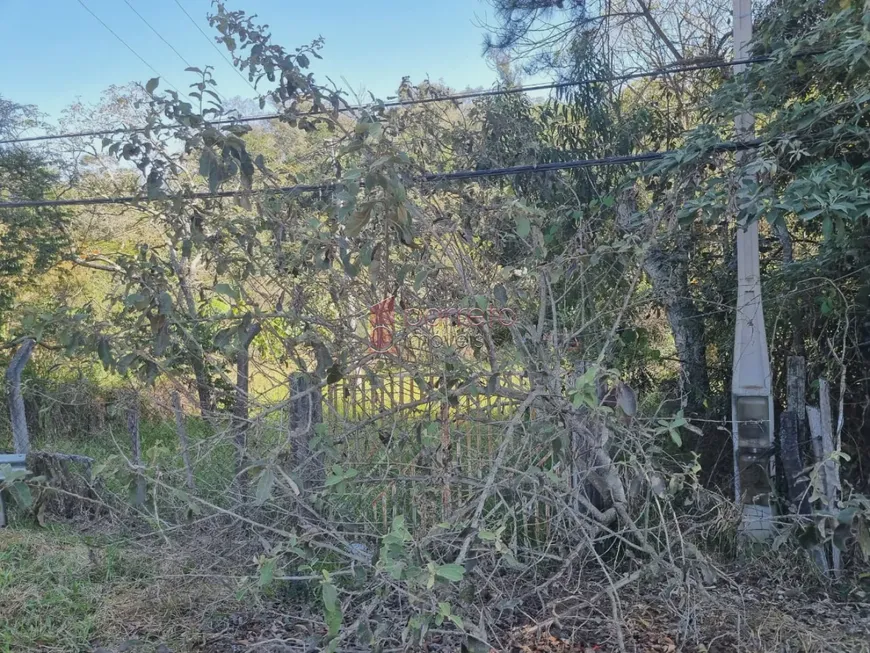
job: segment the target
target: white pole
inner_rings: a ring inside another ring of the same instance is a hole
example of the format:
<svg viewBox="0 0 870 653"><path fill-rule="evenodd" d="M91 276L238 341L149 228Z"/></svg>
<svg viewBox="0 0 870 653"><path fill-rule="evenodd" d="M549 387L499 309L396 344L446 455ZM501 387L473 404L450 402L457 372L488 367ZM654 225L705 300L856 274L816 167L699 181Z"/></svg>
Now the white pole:
<svg viewBox="0 0 870 653"><path fill-rule="evenodd" d="M735 474L735 496L743 505L742 535L755 539L766 539L772 535L772 509L769 492L772 478L773 412L770 365L762 304L759 265L759 245L758 222L753 220L749 225L737 225L737 255L738 285L732 389L732 410ZM752 32L752 0L733 0L734 58L739 59L747 58ZM747 111L735 116L735 130L738 141L751 138L754 130L754 116ZM745 65L734 66L734 76L744 73Z"/></svg>

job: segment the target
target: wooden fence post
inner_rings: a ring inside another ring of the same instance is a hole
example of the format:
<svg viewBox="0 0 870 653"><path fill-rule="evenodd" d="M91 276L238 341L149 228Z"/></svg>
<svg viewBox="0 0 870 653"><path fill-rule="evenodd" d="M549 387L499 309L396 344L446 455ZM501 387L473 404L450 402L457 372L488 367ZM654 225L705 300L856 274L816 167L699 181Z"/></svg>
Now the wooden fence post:
<svg viewBox="0 0 870 653"><path fill-rule="evenodd" d="M807 407L807 419L810 431L814 459L818 465L818 472L823 498L827 511L834 514L838 511L841 489L839 470L839 460L834 456L833 431L833 425L829 387L826 380L819 379L819 408ZM831 552L831 568L834 574L838 574L841 568L840 550L832 543Z"/></svg>
<svg viewBox="0 0 870 653"><path fill-rule="evenodd" d="M806 440L806 362L803 356L790 356L787 360L787 411L794 413L796 420L796 438L799 448Z"/></svg>
<svg viewBox="0 0 870 653"><path fill-rule="evenodd" d="M798 442L798 420L795 412L789 410L780 414L780 457L787 484L789 502L794 506L797 513L803 515L810 513L807 493L808 487L807 482L803 475L804 467L802 463Z"/></svg>
<svg viewBox="0 0 870 653"><path fill-rule="evenodd" d="M236 371L237 375L232 416L232 422L234 437L234 442L237 450L236 473L235 481L238 488L243 490L247 485L247 436L250 425L249 416L249 387L250 347L255 337L259 334L261 327L257 322L249 326L242 336L236 359Z"/></svg>
<svg viewBox="0 0 870 653"><path fill-rule="evenodd" d="M174 391L172 395L172 400L173 408L180 445L182 458L185 468L187 488L194 493L196 491L192 465L190 460L189 453L188 441L184 419L184 415L182 411L179 392Z"/></svg>
<svg viewBox="0 0 870 653"><path fill-rule="evenodd" d="M799 441L799 421L796 414L793 410L787 410L780 415L780 459L787 484L788 496L789 501L798 515L803 515L807 516L811 514L811 507L809 503L809 488L801 455ZM810 556L818 568L825 574L829 571L824 548L819 546L813 546L810 550ZM799 401L792 402L793 397L791 392L792 386L790 376L789 381L789 405L799 405ZM792 370L790 358L789 363L789 374Z"/></svg>
<svg viewBox="0 0 870 653"><path fill-rule="evenodd" d="M306 490L322 483L325 477L322 454L311 452L311 441L315 433L315 428L323 420L322 396L318 388L313 388L309 375L302 373L295 373L290 377L289 390L291 399L289 403L289 439L291 443L293 466L301 490Z"/></svg>

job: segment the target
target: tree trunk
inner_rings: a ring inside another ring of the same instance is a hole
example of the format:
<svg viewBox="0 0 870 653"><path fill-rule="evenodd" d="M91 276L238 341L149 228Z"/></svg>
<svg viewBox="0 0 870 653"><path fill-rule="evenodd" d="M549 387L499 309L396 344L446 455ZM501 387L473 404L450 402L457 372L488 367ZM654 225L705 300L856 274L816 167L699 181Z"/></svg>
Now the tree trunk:
<svg viewBox="0 0 870 653"><path fill-rule="evenodd" d="M709 391L709 382L706 363L706 338L703 318L692 300L688 285L685 256L678 252L667 254L657 245L649 250L643 263L643 267L652 284L655 294L666 310L667 318L673 334L682 374L682 384L689 411L700 411Z"/></svg>
<svg viewBox="0 0 870 653"><path fill-rule="evenodd" d="M665 309L675 342L675 346L681 366L681 384L686 405L690 412L700 412L709 393L709 381L706 362L706 337L703 319L692 298L688 282L688 257L682 243L686 241L684 235L679 243L670 244L668 251L663 244L656 244L648 249L642 265L644 271L649 278L656 298ZM633 188L623 193L616 207L617 222L621 228L629 232L637 233L642 225L637 220L637 192Z"/></svg>
<svg viewBox="0 0 870 653"><path fill-rule="evenodd" d="M289 411L289 434L292 450L293 470L298 480L301 491L305 491L322 483L325 477L322 456L318 454L312 454L311 441L315 433L315 426L322 422L322 397L319 391L311 388L311 381L307 375L297 372L290 377L290 394L293 398L310 390L306 395L290 400Z"/></svg>
<svg viewBox="0 0 870 653"><path fill-rule="evenodd" d="M23 397L21 389L21 374L32 353L36 341L28 339L21 344L11 360L6 372L6 378L14 452L20 454L28 454L30 450L30 443Z"/></svg>
<svg viewBox="0 0 870 653"><path fill-rule="evenodd" d="M199 401L200 412L202 417L207 420L213 413L215 409L214 400L214 393L210 382L209 381L204 362L198 353L194 353L194 357L192 363Z"/></svg>
<svg viewBox="0 0 870 653"><path fill-rule="evenodd" d="M247 434L249 429L249 374L250 354L249 349L252 342L261 329L260 324L253 324L248 329L243 338L236 362L237 372L237 377L232 418L234 441L237 451L236 479L239 484L244 485L244 474L246 463Z"/></svg>
<svg viewBox="0 0 870 653"><path fill-rule="evenodd" d="M191 362L197 387L201 416L207 420L215 410L214 390L209 380L204 357L200 343L193 341L194 337L189 337L190 343L189 349L192 356ZM169 248L170 261L178 279L180 290L187 308L189 318L195 322L197 315L196 304L190 282L191 272L191 264L189 257L182 255L181 260L178 259L174 245L170 243Z"/></svg>
<svg viewBox="0 0 870 653"><path fill-rule="evenodd" d="M181 450L182 458L185 468L187 486L192 493L196 491L192 465L190 461L188 441L179 392L175 391L172 396L172 401L176 424Z"/></svg>

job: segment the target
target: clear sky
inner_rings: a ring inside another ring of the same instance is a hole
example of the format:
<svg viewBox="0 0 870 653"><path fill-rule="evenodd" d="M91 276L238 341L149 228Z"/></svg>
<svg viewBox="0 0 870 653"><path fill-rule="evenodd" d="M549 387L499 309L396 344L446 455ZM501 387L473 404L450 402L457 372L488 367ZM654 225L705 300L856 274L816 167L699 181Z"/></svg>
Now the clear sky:
<svg viewBox="0 0 870 653"><path fill-rule="evenodd" d="M194 80L181 59L138 17L128 3L193 66L214 65L221 95L250 97L255 94L210 45L179 6L179 2L210 39L214 34L205 18L211 9L211 0L41 0L0 0L0 45L4 60L0 66L0 96L16 102L35 105L53 117L78 97L87 102L96 101L108 85L147 80L156 75L85 9L83 3L167 80L182 89ZM269 23L275 41L290 50L319 36L324 36L323 61L315 61L312 69L319 80L326 74L345 88L370 91L380 98L393 93L405 74L416 83L426 78L442 80L455 89L491 85L497 77L482 57L482 26L493 13L486 0L227 0L227 7L257 14L260 22Z"/></svg>

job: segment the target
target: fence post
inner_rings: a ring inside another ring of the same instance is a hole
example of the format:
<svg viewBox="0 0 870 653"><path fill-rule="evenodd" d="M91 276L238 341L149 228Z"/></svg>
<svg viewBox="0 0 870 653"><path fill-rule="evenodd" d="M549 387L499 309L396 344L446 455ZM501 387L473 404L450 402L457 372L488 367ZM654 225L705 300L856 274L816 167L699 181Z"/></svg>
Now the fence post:
<svg viewBox="0 0 870 653"><path fill-rule="evenodd" d="M808 493L808 484L804 471L798 438L800 422L794 410L787 410L780 415L780 458L787 485L789 501L795 508L798 515L811 515ZM823 547L813 546L810 550L810 555L818 569L824 573L828 573L828 564ZM792 402L792 391L791 377L789 377L789 407L800 402ZM791 359L789 359L789 373L792 373Z"/></svg>
<svg viewBox="0 0 870 653"><path fill-rule="evenodd" d="M827 381L819 378L819 408L809 406L806 408L814 458L817 464L817 471L825 504L828 511L835 514L838 510L841 490L839 471L839 461L834 457L833 428L829 389ZM833 543L831 549L831 569L834 574L838 574L841 568L840 551Z"/></svg>
<svg viewBox="0 0 870 653"><path fill-rule="evenodd" d="M808 484L803 476L803 467L798 442L798 419L794 411L789 410L780 414L780 452L781 462L786 479L789 500L795 508L797 513L802 515L809 514L809 507L807 493Z"/></svg>
<svg viewBox="0 0 870 653"><path fill-rule="evenodd" d="M181 406L180 396L178 391L172 392L172 401L176 424L180 445L182 458L185 468L187 486L192 493L196 491L192 465L190 460L189 453L188 441L184 419L184 415Z"/></svg>
<svg viewBox="0 0 870 653"><path fill-rule="evenodd" d="M830 392L828 382L824 379L819 379L819 406L821 421L821 440L826 479L829 510L835 513L839 510L841 491L841 486L839 468L839 459L834 458L834 445L833 418L830 400ZM841 560L840 551L832 541L831 550L832 570L835 575L839 574L841 568Z"/></svg>
<svg viewBox="0 0 870 653"><path fill-rule="evenodd" d="M325 477L321 452L311 452L311 441L315 433L316 426L322 422L322 397L319 389L313 387L310 377L303 373L293 373L290 378L289 426L290 430L289 439L291 443L294 472L297 476L300 487L303 491L322 483Z"/></svg>
<svg viewBox="0 0 870 653"><path fill-rule="evenodd" d="M787 360L787 410L795 414L796 422L796 440L799 448L806 440L806 362L803 356L790 356Z"/></svg>
<svg viewBox="0 0 870 653"><path fill-rule="evenodd" d="M255 323L249 326L242 336L236 359L236 371L237 375L233 408L232 413L232 427L237 454L235 484L240 491L247 487L247 439L250 422L249 418L250 348L254 338L261 332L261 324Z"/></svg>

